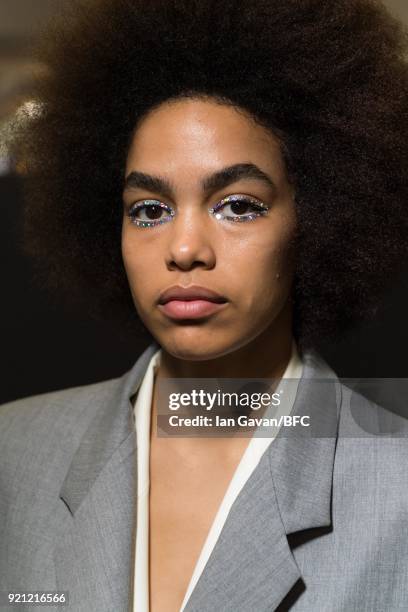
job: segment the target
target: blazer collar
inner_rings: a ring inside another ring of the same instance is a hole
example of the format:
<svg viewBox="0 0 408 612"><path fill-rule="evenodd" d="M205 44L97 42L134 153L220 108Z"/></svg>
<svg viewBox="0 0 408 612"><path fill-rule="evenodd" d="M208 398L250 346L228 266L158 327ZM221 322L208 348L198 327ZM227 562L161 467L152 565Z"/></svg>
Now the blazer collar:
<svg viewBox="0 0 408 612"><path fill-rule="evenodd" d="M268 451L275 490L284 527L287 534L303 530L331 526L331 503L334 462L342 395L340 382L335 374L319 356L312 351L303 356L304 367L292 413L300 417L310 416L309 427L299 427L281 428L279 435L270 446Z"/></svg>
<svg viewBox="0 0 408 612"><path fill-rule="evenodd" d="M60 495L73 516L107 462L118 448L125 442L136 449L136 441L133 412L133 400L141 383L149 362L154 353L158 350L159 346L154 342L144 351L131 370L118 380L111 393L101 398L101 407L82 437L80 444L73 458L60 492Z"/></svg>

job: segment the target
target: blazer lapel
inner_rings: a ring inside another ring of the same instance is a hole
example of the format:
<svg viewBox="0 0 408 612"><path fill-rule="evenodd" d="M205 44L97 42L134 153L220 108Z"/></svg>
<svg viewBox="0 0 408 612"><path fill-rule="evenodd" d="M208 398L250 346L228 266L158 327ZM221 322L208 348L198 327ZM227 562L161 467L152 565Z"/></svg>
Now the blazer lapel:
<svg viewBox="0 0 408 612"><path fill-rule="evenodd" d="M101 407L85 433L75 454L61 489L61 536L56 546L54 559L56 568L58 587L69 592L70 606L79 612L90 612L104 610L127 611L130 599L136 517L137 472L136 467L136 438L133 416L133 398L140 384L151 357L159 347L154 343L144 352L130 372L120 379L113 393L101 399Z"/></svg>
<svg viewBox="0 0 408 612"><path fill-rule="evenodd" d="M304 368L292 414L311 416L311 428L283 428L269 447L233 505L216 545L200 578L185 607L185 612L209 612L215 609L231 612L238 610L254 610L261 612L276 610L303 577L294 557L287 535L308 531L311 535L318 535L317 527L330 527L332 482L340 400L340 385L333 372L313 354L305 354Z"/></svg>
<svg viewBox="0 0 408 612"><path fill-rule="evenodd" d="M205 612L215 610L230 612L241 610L253 610L259 612L274 610L292 587L297 582L301 575L288 544L279 509L270 472L269 458L266 453L232 507L227 520L208 562L185 608L185 612Z"/></svg>

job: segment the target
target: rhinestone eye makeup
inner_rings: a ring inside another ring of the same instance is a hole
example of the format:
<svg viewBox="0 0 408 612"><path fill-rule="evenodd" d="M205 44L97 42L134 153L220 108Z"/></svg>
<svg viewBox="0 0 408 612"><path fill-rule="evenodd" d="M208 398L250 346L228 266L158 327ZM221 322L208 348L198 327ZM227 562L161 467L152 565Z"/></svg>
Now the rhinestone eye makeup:
<svg viewBox="0 0 408 612"><path fill-rule="evenodd" d="M209 212L214 215L217 220L225 220L235 222L241 222L252 221L261 216L265 216L269 212L269 207L261 201L255 198L241 194L234 194L222 199L221 201L211 208ZM228 207L230 208L230 214L221 211ZM250 209L251 212L247 212L245 209Z"/></svg>
<svg viewBox="0 0 408 612"><path fill-rule="evenodd" d="M175 211L167 205L157 200L151 199L146 199L138 202L131 206L128 215L132 223L141 228L154 227L158 225L161 225L171 220L175 216ZM161 214L165 210L168 214L163 217L154 217L157 213ZM154 216L149 218L148 215L152 215Z"/></svg>
<svg viewBox="0 0 408 612"><path fill-rule="evenodd" d="M215 205L209 209L209 214L213 215L217 220L232 222L242 222L253 221L259 217L264 216L268 213L269 207L261 201L253 197L242 194L235 194L226 197L221 200ZM149 228L164 224L172 220L176 213L169 205L154 199L145 199L133 204L129 210L128 215L132 223L138 227L143 228ZM162 216L165 211L167 214Z"/></svg>

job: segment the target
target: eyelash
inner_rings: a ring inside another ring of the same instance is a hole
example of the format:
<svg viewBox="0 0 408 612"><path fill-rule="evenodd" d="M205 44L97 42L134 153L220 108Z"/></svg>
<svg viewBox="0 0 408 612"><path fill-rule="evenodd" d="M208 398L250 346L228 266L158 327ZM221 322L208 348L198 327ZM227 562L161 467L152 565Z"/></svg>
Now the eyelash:
<svg viewBox="0 0 408 612"><path fill-rule="evenodd" d="M215 219L232 222L243 222L252 221L261 216L265 216L269 212L269 207L258 199L245 195L237 194L226 197L209 209L209 213L215 216ZM172 220L175 215L175 211L164 203L154 199L145 199L133 204L127 214L133 224L140 228L155 227ZM220 212L223 207L234 204L235 203L242 203L246 204L255 210L245 216L230 217L232 216L222 216ZM144 209L152 209L153 207L160 208L169 212L166 217L155 220L147 220L137 219L135 215L140 211Z"/></svg>

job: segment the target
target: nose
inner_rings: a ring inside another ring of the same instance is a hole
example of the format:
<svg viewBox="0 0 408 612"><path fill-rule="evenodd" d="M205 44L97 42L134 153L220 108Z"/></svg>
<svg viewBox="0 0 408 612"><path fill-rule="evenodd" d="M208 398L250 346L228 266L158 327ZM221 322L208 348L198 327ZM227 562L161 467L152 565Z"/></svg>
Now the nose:
<svg viewBox="0 0 408 612"><path fill-rule="evenodd" d="M201 267L205 269L210 269L215 266L216 260L212 233L209 224L202 211L197 210L178 214L171 222L171 230L168 235L169 239L166 261L168 270L190 270L196 267Z"/></svg>

